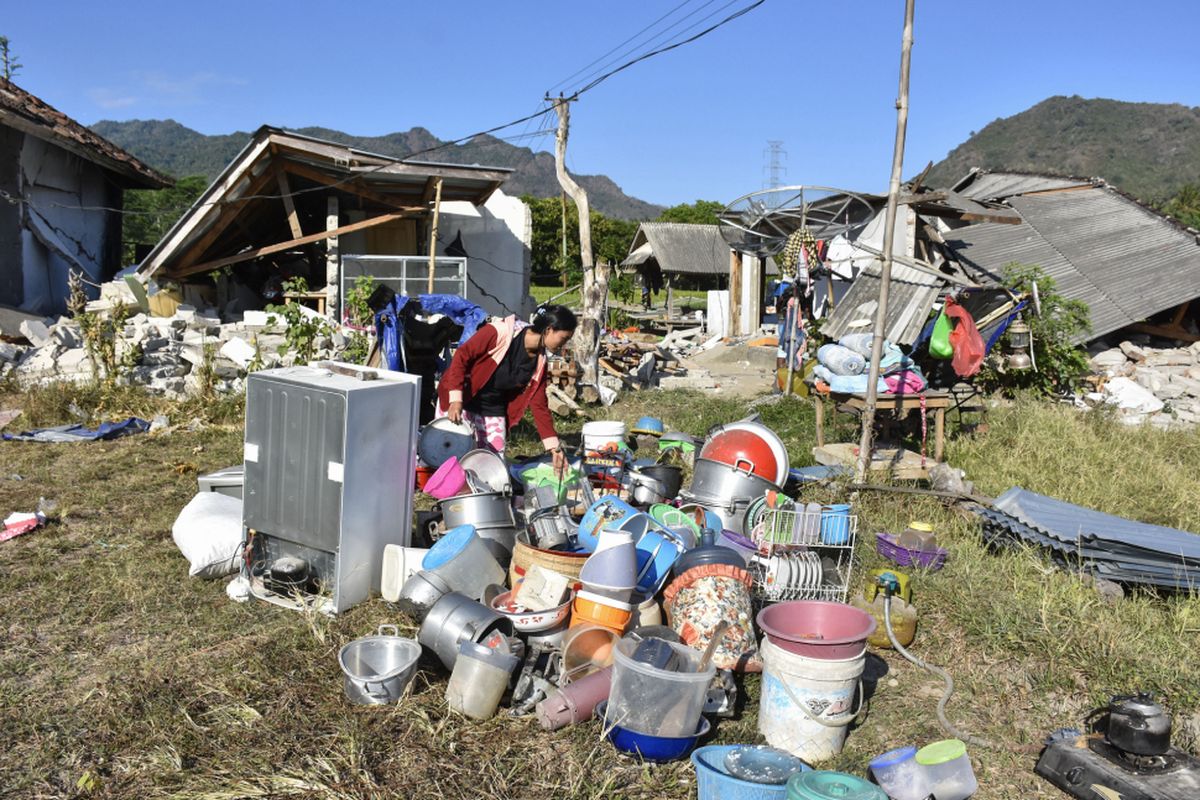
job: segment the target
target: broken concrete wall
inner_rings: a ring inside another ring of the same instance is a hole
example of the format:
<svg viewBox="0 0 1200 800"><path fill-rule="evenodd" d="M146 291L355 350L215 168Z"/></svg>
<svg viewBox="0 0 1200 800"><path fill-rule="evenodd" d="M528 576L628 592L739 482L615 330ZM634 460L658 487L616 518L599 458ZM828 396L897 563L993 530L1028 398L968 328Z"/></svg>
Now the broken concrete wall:
<svg viewBox="0 0 1200 800"><path fill-rule="evenodd" d="M467 202L449 202L443 204L439 224L438 254L446 254L445 249L461 231L463 249L468 253L468 284L467 299L481 306L490 314L528 316L535 308L530 292L532 216L529 207L518 198L509 196L497 189L481 208Z"/></svg>
<svg viewBox="0 0 1200 800"><path fill-rule="evenodd" d="M120 214L104 208L119 208L121 194L101 168L62 149L31 136L25 136L20 150L19 173L20 194L27 202L22 206L20 236L21 258L21 309L42 314L62 313L66 310L68 273L72 269L81 271L87 280L99 285L115 271L120 242ZM96 289L90 287L88 296L97 297Z"/></svg>

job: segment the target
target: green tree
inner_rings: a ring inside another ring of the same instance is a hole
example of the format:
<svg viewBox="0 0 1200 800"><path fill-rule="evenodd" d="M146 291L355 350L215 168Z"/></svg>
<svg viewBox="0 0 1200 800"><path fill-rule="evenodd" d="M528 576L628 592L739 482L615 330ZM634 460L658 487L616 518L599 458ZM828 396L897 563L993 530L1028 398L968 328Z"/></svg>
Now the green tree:
<svg viewBox="0 0 1200 800"><path fill-rule="evenodd" d="M135 263L135 249L138 244L156 244L203 192L209 183L206 177L197 175L180 178L173 187L157 190L134 190L126 192L124 205L126 212L123 219L123 264Z"/></svg>
<svg viewBox="0 0 1200 800"><path fill-rule="evenodd" d="M664 210L657 220L661 222L672 222L692 224L718 224L718 214L725 208L724 204L716 201L698 200L691 204L681 204L670 207Z"/></svg>
<svg viewBox="0 0 1200 800"><path fill-rule="evenodd" d="M5 79L10 80L24 67L16 56L10 51L10 39L6 36L0 36L0 71Z"/></svg>
<svg viewBox="0 0 1200 800"><path fill-rule="evenodd" d="M1162 212L1175 218L1184 224L1194 228L1200 228L1200 184L1185 184L1175 196L1160 207Z"/></svg>
<svg viewBox="0 0 1200 800"><path fill-rule="evenodd" d="M568 201L566 205L566 255L564 259L562 243L563 206L560 198L536 198L526 194L522 199L530 207L532 216L531 257L532 270L535 276L566 275L568 283L577 282L581 276L578 224L578 214L574 204ZM596 211L590 213L594 254L596 261L604 260L618 265L627 255L638 226L636 222L608 217Z"/></svg>
<svg viewBox="0 0 1200 800"><path fill-rule="evenodd" d="M979 376L980 385L989 390L997 390L1009 395L1019 390L1028 390L1051 396L1061 396L1074 390L1089 368L1086 352L1075 341L1091 329L1088 306L1083 301L1067 299L1058 293L1055 281L1038 266L1013 263L1006 266L1003 273L1003 284L1017 294L1031 293L1036 282L1042 312L1036 315L1031 307L1022 313L1031 330L1033 355L1036 368L1018 371L1001 369L1003 359L998 356L1008 347L1007 334L1000 341L986 360Z"/></svg>

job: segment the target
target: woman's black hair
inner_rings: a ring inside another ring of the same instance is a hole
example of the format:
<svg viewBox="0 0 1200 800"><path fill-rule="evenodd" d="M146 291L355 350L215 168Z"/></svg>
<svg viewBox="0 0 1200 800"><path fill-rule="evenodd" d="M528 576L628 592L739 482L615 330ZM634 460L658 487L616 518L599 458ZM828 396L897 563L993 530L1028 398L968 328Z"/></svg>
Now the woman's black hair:
<svg viewBox="0 0 1200 800"><path fill-rule="evenodd" d="M578 323L576 316L569 308L563 305L553 305L539 308L531 327L537 334L545 333L549 327L559 331L572 332L576 330Z"/></svg>

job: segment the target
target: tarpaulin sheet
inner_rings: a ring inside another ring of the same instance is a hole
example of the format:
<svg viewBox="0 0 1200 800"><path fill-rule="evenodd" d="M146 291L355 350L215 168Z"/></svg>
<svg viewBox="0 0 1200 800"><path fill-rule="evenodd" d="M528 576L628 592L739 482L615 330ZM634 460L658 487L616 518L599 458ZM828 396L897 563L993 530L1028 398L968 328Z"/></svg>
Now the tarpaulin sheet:
<svg viewBox="0 0 1200 800"><path fill-rule="evenodd" d="M5 441L28 441L58 443L115 439L124 436L149 431L150 423L139 418L131 417L122 422L107 422L94 429L89 429L80 424L66 425L54 427L35 429L17 434L2 434Z"/></svg>

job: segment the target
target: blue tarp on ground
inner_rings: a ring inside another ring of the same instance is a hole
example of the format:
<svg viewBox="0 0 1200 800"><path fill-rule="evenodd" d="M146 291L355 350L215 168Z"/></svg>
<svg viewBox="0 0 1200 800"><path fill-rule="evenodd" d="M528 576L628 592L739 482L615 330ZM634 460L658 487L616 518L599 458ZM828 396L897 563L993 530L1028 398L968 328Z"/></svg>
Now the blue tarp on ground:
<svg viewBox="0 0 1200 800"><path fill-rule="evenodd" d="M122 422L107 422L94 429L89 429L80 424L66 425L48 428L35 429L17 434L3 434L4 441L28 441L58 443L115 439L124 436L149 431L150 423L139 418L131 417Z"/></svg>

